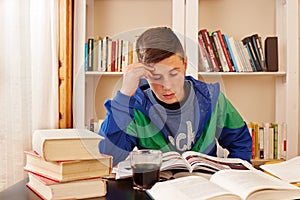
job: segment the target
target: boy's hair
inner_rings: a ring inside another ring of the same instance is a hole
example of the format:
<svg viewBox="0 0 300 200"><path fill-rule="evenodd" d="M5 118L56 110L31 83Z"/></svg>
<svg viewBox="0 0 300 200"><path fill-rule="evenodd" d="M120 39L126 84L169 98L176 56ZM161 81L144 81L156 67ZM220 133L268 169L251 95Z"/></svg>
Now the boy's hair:
<svg viewBox="0 0 300 200"><path fill-rule="evenodd" d="M179 55L184 60L185 54L182 45L180 41L174 32L170 28L166 27L158 27L156 28L151 28L142 33L137 40L136 47L137 57L139 62L146 64L154 64L159 62L175 54Z"/></svg>

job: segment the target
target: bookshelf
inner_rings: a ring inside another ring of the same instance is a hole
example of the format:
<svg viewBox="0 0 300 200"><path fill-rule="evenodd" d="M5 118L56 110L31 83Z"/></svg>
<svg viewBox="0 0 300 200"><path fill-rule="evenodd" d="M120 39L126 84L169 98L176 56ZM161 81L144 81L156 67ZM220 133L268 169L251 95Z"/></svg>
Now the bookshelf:
<svg viewBox="0 0 300 200"><path fill-rule="evenodd" d="M191 75L208 82L220 82L222 90L240 112L247 122L253 121L262 122L287 122L288 134L287 159L299 155L299 92L299 74L298 59L299 55L298 46L298 29L299 25L298 18L298 0L287 1L283 0L269 0L263 1L255 0L250 2L245 0L238 1L232 0L221 1L199 0L191 0L186 2L183 8L181 0L174 0L173 2L178 7L183 9L176 9L175 16L185 15L185 17L175 21L174 29L186 35L184 42L187 54L190 60L189 65ZM279 40L279 72L235 73L222 72L220 73L197 73L197 64L198 56L194 45L198 38L198 30L205 28L211 31L219 29L223 32L234 37L236 39L241 39L256 32L264 38L268 36L278 36Z"/></svg>
<svg viewBox="0 0 300 200"><path fill-rule="evenodd" d="M115 92L120 88L122 81L122 72L85 72L83 67L84 55L84 44L88 38L100 36L104 37L107 36L118 39L125 39L133 42L138 35L148 27L163 26L172 27L172 0L161 0L157 1L149 0L141 0L137 1L127 0L84 0L74 3L74 64L75 68L74 73L74 105L73 109L74 113L74 123L79 127L85 127L90 118L103 119L105 116L105 109L103 105L104 101L114 96Z"/></svg>
<svg viewBox="0 0 300 200"><path fill-rule="evenodd" d="M105 36L125 36L127 31L139 30L143 27L160 26L169 26L173 28L184 45L189 59L187 73L199 79L209 82L220 82L221 89L240 112L247 122L253 121L262 122L286 122L288 130L288 159L299 154L299 96L298 42L298 15L298 0L268 0L264 1L258 0L251 1L243 0L239 1L233 0L220 1L202 0L167 0L153 1L149 0L133 1L127 0L123 1L117 0L87 0L85 1L75 1L74 6L74 95L74 103L73 107L74 123L77 127L84 127L88 119L92 117L100 119L105 117L105 111L103 105L104 100L112 97L120 86L122 79L122 72L84 72L84 43L88 37ZM198 73L197 41L197 33L202 27L212 31L219 29L223 32L232 36L236 39L240 39L255 32L261 35L263 39L268 36L279 36L279 72L248 72L238 73L234 72L206 73ZM252 13L255 8L255 15Z"/></svg>

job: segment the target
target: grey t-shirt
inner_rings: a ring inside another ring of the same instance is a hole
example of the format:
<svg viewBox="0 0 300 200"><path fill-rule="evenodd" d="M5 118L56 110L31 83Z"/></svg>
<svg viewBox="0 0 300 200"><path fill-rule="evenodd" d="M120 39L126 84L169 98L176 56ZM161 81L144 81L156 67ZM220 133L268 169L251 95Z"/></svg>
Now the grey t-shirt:
<svg viewBox="0 0 300 200"><path fill-rule="evenodd" d="M155 107L152 112L155 112L155 115L160 118L161 121L160 128L165 127L168 132L168 138L174 147L177 151L182 152L189 150L192 148L195 141L195 135L198 128L199 114L199 108L193 87L191 81L185 81L185 88L187 96L182 102L179 102L179 107L175 109L167 108L171 106L166 105L158 100L154 95L151 89L147 90L148 97Z"/></svg>

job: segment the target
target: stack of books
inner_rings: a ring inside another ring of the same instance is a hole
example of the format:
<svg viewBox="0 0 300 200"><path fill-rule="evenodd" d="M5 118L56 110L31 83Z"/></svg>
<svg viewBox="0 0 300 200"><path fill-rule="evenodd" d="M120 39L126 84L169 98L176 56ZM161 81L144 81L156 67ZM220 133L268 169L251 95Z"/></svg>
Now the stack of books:
<svg viewBox="0 0 300 200"><path fill-rule="evenodd" d="M25 151L26 159L26 164L24 168L28 173L29 178L28 187L43 199L79 199L105 196L107 192L106 185L106 181L102 178L110 176L112 167L112 158L111 156L99 153L98 144L104 138L88 130L82 129L48 129L46 130L38 130L34 132L32 140L32 150L28 151Z"/></svg>

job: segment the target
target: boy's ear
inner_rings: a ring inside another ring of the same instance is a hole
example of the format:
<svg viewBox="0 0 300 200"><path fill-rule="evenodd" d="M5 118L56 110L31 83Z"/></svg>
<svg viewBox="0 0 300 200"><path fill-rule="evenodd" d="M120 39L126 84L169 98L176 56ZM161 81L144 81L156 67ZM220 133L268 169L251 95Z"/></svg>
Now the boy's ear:
<svg viewBox="0 0 300 200"><path fill-rule="evenodd" d="M187 69L187 57L185 56L183 60L184 68L185 73Z"/></svg>

